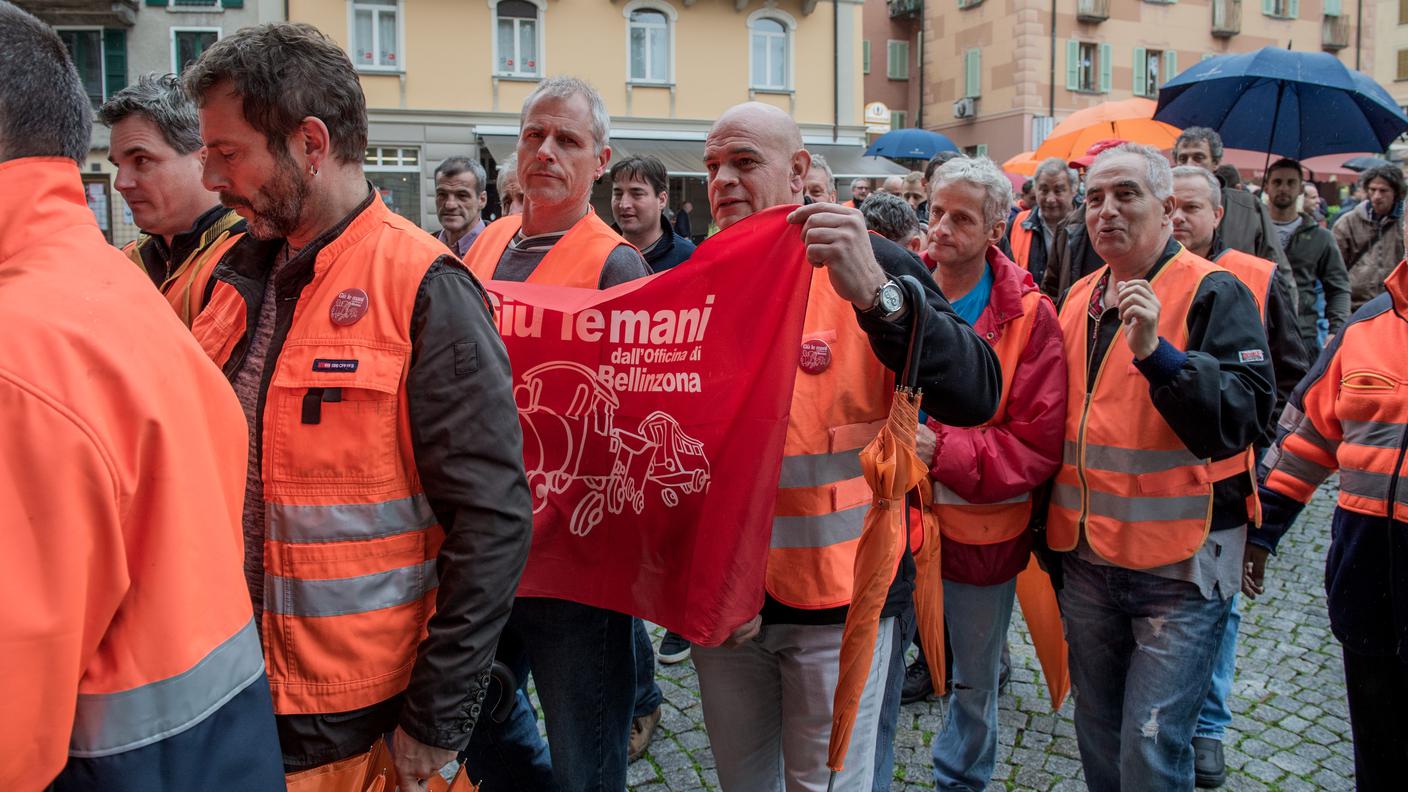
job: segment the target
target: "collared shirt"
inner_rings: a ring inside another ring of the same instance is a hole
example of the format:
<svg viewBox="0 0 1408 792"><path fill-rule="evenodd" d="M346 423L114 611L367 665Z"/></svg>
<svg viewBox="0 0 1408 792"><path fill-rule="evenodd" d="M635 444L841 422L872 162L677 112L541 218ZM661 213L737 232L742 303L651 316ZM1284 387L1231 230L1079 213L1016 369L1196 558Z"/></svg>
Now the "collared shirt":
<svg viewBox="0 0 1408 792"><path fill-rule="evenodd" d="M485 223L481 217L456 243L449 242L447 234L443 228L436 235L437 239L446 245L459 257L463 259L471 245L485 227Z"/></svg>

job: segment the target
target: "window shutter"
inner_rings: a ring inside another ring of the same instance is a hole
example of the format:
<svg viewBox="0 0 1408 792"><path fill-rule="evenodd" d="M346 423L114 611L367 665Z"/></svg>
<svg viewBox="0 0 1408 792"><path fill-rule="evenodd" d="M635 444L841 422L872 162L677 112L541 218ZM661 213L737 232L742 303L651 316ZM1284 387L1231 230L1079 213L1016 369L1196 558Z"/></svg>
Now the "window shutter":
<svg viewBox="0 0 1408 792"><path fill-rule="evenodd" d="M105 98L110 97L118 91L127 86L127 60L126 31L122 29L103 29L103 43L105 70L104 78Z"/></svg>
<svg viewBox="0 0 1408 792"><path fill-rule="evenodd" d="M1262 13L1267 16L1275 16L1275 0L1261 0L1262 9Z"/></svg>
<svg viewBox="0 0 1408 792"><path fill-rule="evenodd" d="M980 157L986 157L988 154L988 144L976 144L975 156Z"/></svg>
<svg viewBox="0 0 1408 792"><path fill-rule="evenodd" d="M1177 52L1173 50L1166 50L1164 55L1165 63L1165 72L1164 83L1176 77L1179 71L1177 63L1178 59Z"/></svg>
<svg viewBox="0 0 1408 792"><path fill-rule="evenodd" d="M244 7L244 0L221 0L220 4L224 8L228 8L239 9Z"/></svg>
<svg viewBox="0 0 1408 792"><path fill-rule="evenodd" d="M1341 15L1341 0L1324 0L1324 15L1329 16L1337 16Z"/></svg>
<svg viewBox="0 0 1408 792"><path fill-rule="evenodd" d="M863 74L869 74L871 70L871 42L868 40L863 40L862 45L862 66Z"/></svg>
<svg viewBox="0 0 1408 792"><path fill-rule="evenodd" d="M1146 48L1136 47L1133 51L1133 93L1137 96L1145 96L1145 90L1147 79L1147 61Z"/></svg>
<svg viewBox="0 0 1408 792"><path fill-rule="evenodd" d="M1299 0L1287 0L1287 14L1290 19L1299 19Z"/></svg>
<svg viewBox="0 0 1408 792"><path fill-rule="evenodd" d="M1397 51L1397 80L1408 80L1408 49L1402 49Z"/></svg>
<svg viewBox="0 0 1408 792"><path fill-rule="evenodd" d="M905 41L889 40L887 44L887 78L898 80L907 80L909 76L909 44Z"/></svg>
<svg viewBox="0 0 1408 792"><path fill-rule="evenodd" d="M169 0L146 0L146 5L150 6L163 7L168 6Z"/></svg>
<svg viewBox="0 0 1408 792"><path fill-rule="evenodd" d="M1066 42L1066 56L1067 62L1066 85L1067 90L1075 91L1080 89L1079 79L1080 65L1080 44L1078 40L1073 39Z"/></svg>
<svg viewBox="0 0 1408 792"><path fill-rule="evenodd" d="M1398 23L1401 25L1408 25L1408 0L1399 0L1399 4Z"/></svg>
<svg viewBox="0 0 1408 792"><path fill-rule="evenodd" d="M981 50L977 48L972 48L966 51L965 66L965 80L966 86L965 97L978 98L981 94L981 70L980 66Z"/></svg>
<svg viewBox="0 0 1408 792"><path fill-rule="evenodd" d="M1110 44L1100 44L1099 53L1100 85L1100 91L1103 93L1109 93L1111 89L1112 53L1112 48Z"/></svg>

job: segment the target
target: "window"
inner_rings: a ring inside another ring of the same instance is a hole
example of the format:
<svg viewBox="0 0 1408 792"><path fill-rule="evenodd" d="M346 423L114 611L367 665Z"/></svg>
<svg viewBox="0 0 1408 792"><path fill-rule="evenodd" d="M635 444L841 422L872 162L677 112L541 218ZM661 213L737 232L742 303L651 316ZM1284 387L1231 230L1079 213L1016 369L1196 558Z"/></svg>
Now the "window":
<svg viewBox="0 0 1408 792"><path fill-rule="evenodd" d="M862 68L863 74L869 74L871 70L871 44L869 40L863 40L862 45ZM1404 0L1407 4L1408 0Z"/></svg>
<svg viewBox="0 0 1408 792"><path fill-rule="evenodd" d="M790 30L788 25L778 18L771 16L758 16L750 21L751 84L753 88L767 90L790 90Z"/></svg>
<svg viewBox="0 0 1408 792"><path fill-rule="evenodd" d="M368 179L380 194L382 199L391 210L414 223L420 225L420 188L421 168L419 150L413 147L371 146L365 151L364 170Z"/></svg>
<svg viewBox="0 0 1408 792"><path fill-rule="evenodd" d="M1067 76L1066 86L1069 91L1087 93L1108 93L1111 89L1111 45L1102 43L1084 42L1072 39L1067 41Z"/></svg>
<svg viewBox="0 0 1408 792"><path fill-rule="evenodd" d="M525 0L501 0L496 7L496 73L505 76L536 78L540 75L541 65L539 55L539 6Z"/></svg>
<svg viewBox="0 0 1408 792"><path fill-rule="evenodd" d="M1300 0L1261 0L1263 14L1271 17L1293 19L1298 18Z"/></svg>
<svg viewBox="0 0 1408 792"><path fill-rule="evenodd" d="M219 28L203 28L199 29L181 28L172 28L172 73L181 74L200 57L202 53L220 38L221 32Z"/></svg>
<svg viewBox="0 0 1408 792"><path fill-rule="evenodd" d="M986 157L988 154L988 148L987 144L977 144L975 145L962 147L962 153L967 157Z"/></svg>
<svg viewBox="0 0 1408 792"><path fill-rule="evenodd" d="M1399 0L1398 9L1398 25L1408 25L1408 0Z"/></svg>
<svg viewBox="0 0 1408 792"><path fill-rule="evenodd" d="M1164 61L1164 53L1160 50L1135 47L1134 52L1133 85L1133 92L1138 96L1156 98L1161 82L1161 74L1160 70Z"/></svg>
<svg viewBox="0 0 1408 792"><path fill-rule="evenodd" d="M640 8L629 12L628 32L629 50L629 80L636 82L666 83L671 81L671 36L671 20L664 11L654 8Z"/></svg>
<svg viewBox="0 0 1408 792"><path fill-rule="evenodd" d="M891 130L907 128L907 111L891 111L890 114Z"/></svg>
<svg viewBox="0 0 1408 792"><path fill-rule="evenodd" d="M353 52L353 63L357 69L367 71L401 71L404 67L401 49L400 3L396 0L352 0L350 6Z"/></svg>
<svg viewBox="0 0 1408 792"><path fill-rule="evenodd" d="M76 68L82 84L94 108L100 107L104 100L102 34L101 29L65 29L58 32L70 55Z"/></svg>
<svg viewBox="0 0 1408 792"><path fill-rule="evenodd" d="M981 50L977 48L971 48L965 51L964 64L964 98L977 98L981 96Z"/></svg>
<svg viewBox="0 0 1408 792"><path fill-rule="evenodd" d="M1396 81L1401 81L1408 80L1408 49L1401 49L1397 51L1397 58Z"/></svg>
<svg viewBox="0 0 1408 792"><path fill-rule="evenodd" d="M887 44L887 78L894 80L909 80L909 41L889 40Z"/></svg>
<svg viewBox="0 0 1408 792"><path fill-rule="evenodd" d="M1323 9L1324 16L1340 16L1342 13L1342 4L1341 0L1324 0Z"/></svg>

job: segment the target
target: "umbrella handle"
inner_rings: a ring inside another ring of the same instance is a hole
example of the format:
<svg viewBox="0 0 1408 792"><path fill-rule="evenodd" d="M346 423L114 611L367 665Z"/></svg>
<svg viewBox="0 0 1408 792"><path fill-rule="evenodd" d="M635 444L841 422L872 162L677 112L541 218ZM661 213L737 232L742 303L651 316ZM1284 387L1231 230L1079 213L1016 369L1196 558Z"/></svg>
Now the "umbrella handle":
<svg viewBox="0 0 1408 792"><path fill-rule="evenodd" d="M898 285L904 290L911 309L911 325L905 367L901 374L901 383L912 391L917 391L919 367L923 349L923 343L928 315L927 310L927 296L923 287L915 277L908 275L902 275L897 280Z"/></svg>

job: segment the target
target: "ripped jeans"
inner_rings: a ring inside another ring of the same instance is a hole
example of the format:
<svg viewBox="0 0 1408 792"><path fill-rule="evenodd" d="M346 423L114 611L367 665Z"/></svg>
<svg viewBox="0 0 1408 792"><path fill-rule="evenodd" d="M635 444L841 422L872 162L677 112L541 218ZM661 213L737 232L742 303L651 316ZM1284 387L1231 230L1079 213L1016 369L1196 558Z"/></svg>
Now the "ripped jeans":
<svg viewBox="0 0 1408 792"><path fill-rule="evenodd" d="M1192 740L1199 711L1210 685L1214 662L1231 605L1232 599L1204 599L1195 585L1134 570L1089 564L1070 554L1063 558L1064 585L1059 594L1069 649L1071 678L1076 705L1075 726L1087 787L1094 792L1137 790L1144 792L1178 792L1194 789Z"/></svg>

